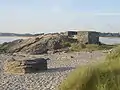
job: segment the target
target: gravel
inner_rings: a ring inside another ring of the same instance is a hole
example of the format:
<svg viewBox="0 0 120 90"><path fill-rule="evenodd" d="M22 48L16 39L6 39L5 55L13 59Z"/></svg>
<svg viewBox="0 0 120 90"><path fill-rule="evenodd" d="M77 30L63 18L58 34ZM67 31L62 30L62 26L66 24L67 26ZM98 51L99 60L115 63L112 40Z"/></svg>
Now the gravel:
<svg viewBox="0 0 120 90"><path fill-rule="evenodd" d="M0 90L57 90L57 87L60 85L61 81L65 79L69 73L77 67L81 65L85 65L85 64L98 62L100 57L104 56L104 54L103 53L99 51L96 51L92 53L85 52L81 52L67 53L59 53L48 55L17 55L17 54L13 56L0 54ZM10 57L19 58L17 59L34 58L40 58L38 57L50 58L50 60L48 60L48 70L44 72L40 72L28 74L22 75L15 75L5 74L3 71L3 61L10 58Z"/></svg>

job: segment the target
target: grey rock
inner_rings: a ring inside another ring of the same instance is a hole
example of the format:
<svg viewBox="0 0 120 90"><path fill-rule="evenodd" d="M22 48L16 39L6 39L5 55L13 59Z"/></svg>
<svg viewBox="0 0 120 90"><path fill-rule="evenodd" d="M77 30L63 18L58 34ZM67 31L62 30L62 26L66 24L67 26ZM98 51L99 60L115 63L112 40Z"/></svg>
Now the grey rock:
<svg viewBox="0 0 120 90"><path fill-rule="evenodd" d="M10 42L2 46L2 47L6 47L6 52L9 53L17 53L19 52L27 54L43 54L48 52L46 51L54 51L54 50L56 51L58 49L64 48L64 45L61 43L70 41L68 37L63 35L55 34L56 35L52 34L54 35L47 35L39 36L23 40L16 40L12 42Z"/></svg>

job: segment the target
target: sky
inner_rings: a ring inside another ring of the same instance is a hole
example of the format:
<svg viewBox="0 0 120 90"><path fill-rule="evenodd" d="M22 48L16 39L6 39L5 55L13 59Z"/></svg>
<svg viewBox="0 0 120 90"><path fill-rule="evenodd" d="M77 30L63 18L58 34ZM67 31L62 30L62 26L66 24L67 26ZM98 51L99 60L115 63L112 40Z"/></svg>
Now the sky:
<svg viewBox="0 0 120 90"><path fill-rule="evenodd" d="M93 30L101 32L120 32L120 0L0 0L0 32L4 32L21 33L40 33L59 32L71 30Z"/></svg>

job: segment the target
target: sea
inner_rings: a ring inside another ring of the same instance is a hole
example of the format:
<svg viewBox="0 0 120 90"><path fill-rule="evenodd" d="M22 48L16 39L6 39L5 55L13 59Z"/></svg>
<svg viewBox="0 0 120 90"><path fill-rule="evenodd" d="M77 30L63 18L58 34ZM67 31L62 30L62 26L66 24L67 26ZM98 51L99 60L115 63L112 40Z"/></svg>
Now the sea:
<svg viewBox="0 0 120 90"><path fill-rule="evenodd" d="M0 36L0 44L4 43L5 42L9 42L19 39L27 39L31 37L19 37L15 36L13 37L9 36L11 37L7 37L3 36L5 37L1 36L3 37Z"/></svg>
<svg viewBox="0 0 120 90"><path fill-rule="evenodd" d="M120 44L120 37L101 37L99 38L100 42L101 42L105 44L109 44L112 45L116 44Z"/></svg>
<svg viewBox="0 0 120 90"><path fill-rule="evenodd" d="M101 37L99 38L100 42L101 42L105 44L120 44L120 38L114 37L115 38L111 37ZM0 44L4 43L5 42L9 42L19 39L27 39L31 37L0 37Z"/></svg>

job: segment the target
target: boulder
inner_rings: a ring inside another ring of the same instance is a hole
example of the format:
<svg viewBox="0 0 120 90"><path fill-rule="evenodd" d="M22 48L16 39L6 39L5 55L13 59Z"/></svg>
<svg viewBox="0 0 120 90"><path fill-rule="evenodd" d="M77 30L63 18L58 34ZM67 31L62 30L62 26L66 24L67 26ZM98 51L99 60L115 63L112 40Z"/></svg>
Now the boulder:
<svg viewBox="0 0 120 90"><path fill-rule="evenodd" d="M9 60L4 62L4 72L7 73L14 74L18 74L33 73L35 72L47 70L47 60L43 58L36 58L38 59L28 60L14 60L16 59Z"/></svg>

